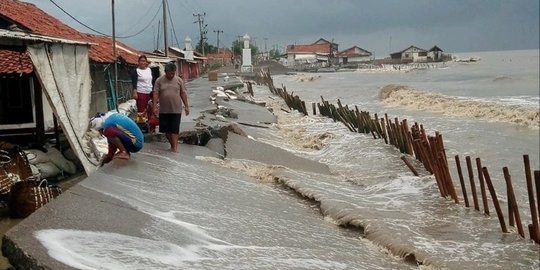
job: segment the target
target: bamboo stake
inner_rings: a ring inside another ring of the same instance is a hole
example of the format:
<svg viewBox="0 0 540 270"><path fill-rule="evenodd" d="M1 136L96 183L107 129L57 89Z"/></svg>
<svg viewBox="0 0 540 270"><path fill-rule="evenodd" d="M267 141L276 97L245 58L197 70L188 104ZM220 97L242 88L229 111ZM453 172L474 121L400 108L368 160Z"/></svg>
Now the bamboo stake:
<svg viewBox="0 0 540 270"><path fill-rule="evenodd" d="M403 130L405 139L406 139L407 152L409 155L413 155L414 151L414 148L412 144L412 139L410 133L410 129L408 125L407 119L404 119L402 122Z"/></svg>
<svg viewBox="0 0 540 270"><path fill-rule="evenodd" d="M474 206L475 210L480 211L479 206L474 178L472 164L470 156L466 156L466 161L468 172L471 189L471 194L472 192Z"/></svg>
<svg viewBox="0 0 540 270"><path fill-rule="evenodd" d="M458 196L454 186L452 178L450 174L448 163L446 156L446 152L444 149L444 145L442 141L442 135L436 133L435 141L438 149L439 155L442 156L441 164L446 182L451 195L457 205L459 202Z"/></svg>
<svg viewBox="0 0 540 270"><path fill-rule="evenodd" d="M414 167L405 156L401 156L402 161L403 160L406 165L411 171L415 176L419 176L418 172L417 171Z"/></svg>
<svg viewBox="0 0 540 270"><path fill-rule="evenodd" d="M443 178L441 174L440 167L438 163L438 158L437 158L435 153L431 150L430 145L427 141L423 142L426 153L428 157L428 160L430 160L430 165L433 171L434 176L439 187L440 188L442 197L446 198L448 196L448 192L446 188L446 185Z"/></svg>
<svg viewBox="0 0 540 270"><path fill-rule="evenodd" d="M528 228L529 234L531 240L536 239L537 237L536 233L535 233L533 228L533 224L528 224Z"/></svg>
<svg viewBox="0 0 540 270"><path fill-rule="evenodd" d="M502 231L507 234L507 229L502 211L499 204L496 193L494 188L488 171L486 167L483 167L482 170L485 180L491 195L496 211L501 227Z"/></svg>
<svg viewBox="0 0 540 270"><path fill-rule="evenodd" d="M529 198L529 202L531 214L533 229L534 234L535 238L532 238L535 242L540 243L540 233L538 229L538 217L535 203L533 186L532 183L532 179L530 165L529 156L527 155L523 155L524 164L525 168L525 172L527 187L528 194Z"/></svg>
<svg viewBox="0 0 540 270"><path fill-rule="evenodd" d="M462 172L459 156L460 155L456 155L455 157L456 165L458 171L458 175L459 177L463 195L464 197L465 206L468 207L470 206L467 194L464 178Z"/></svg>
<svg viewBox="0 0 540 270"><path fill-rule="evenodd" d="M387 144L389 143L388 138L386 126L384 124L384 118L381 117L380 120L380 125L382 129L382 135L386 145Z"/></svg>
<svg viewBox="0 0 540 270"><path fill-rule="evenodd" d="M513 209L511 214L509 210L509 216L510 221L515 221L518 231L518 232L523 238L525 237L523 228L519 212L518 207L513 188L512 183L511 177L510 175L507 167L503 167L503 172L505 179L507 187L507 191L509 204L509 209ZM510 222L510 226L514 226L512 222Z"/></svg>
<svg viewBox="0 0 540 270"><path fill-rule="evenodd" d="M486 215L490 215L490 214L485 187L484 179L483 175L482 166L480 158L476 158L476 162L478 171L478 176L480 184L482 198L484 210L484 212Z"/></svg>
<svg viewBox="0 0 540 270"><path fill-rule="evenodd" d="M536 188L536 193L537 207L539 222L539 227L540 225L540 170L535 170L534 172L534 176ZM539 235L539 239L540 241L540 237ZM540 228L539 229L540 231Z"/></svg>

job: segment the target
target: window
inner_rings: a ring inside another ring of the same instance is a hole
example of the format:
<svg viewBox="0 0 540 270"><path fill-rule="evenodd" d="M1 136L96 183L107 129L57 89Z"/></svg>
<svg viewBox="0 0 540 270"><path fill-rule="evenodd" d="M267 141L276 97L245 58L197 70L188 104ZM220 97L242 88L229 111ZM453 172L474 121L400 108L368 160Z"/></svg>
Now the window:
<svg viewBox="0 0 540 270"><path fill-rule="evenodd" d="M0 129L7 129L22 128L35 127L35 113L33 91L33 78L26 76L8 76L4 77L0 77Z"/></svg>

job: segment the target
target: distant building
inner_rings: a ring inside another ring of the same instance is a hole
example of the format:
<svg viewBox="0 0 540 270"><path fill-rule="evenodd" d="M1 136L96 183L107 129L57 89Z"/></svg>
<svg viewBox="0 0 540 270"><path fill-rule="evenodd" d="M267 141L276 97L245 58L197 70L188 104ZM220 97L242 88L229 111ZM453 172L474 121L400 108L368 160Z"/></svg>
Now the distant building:
<svg viewBox="0 0 540 270"><path fill-rule="evenodd" d="M373 54L370 52L357 46L354 46L350 48L340 52L337 55L338 60L339 64L343 66L371 62L374 60Z"/></svg>
<svg viewBox="0 0 540 270"><path fill-rule="evenodd" d="M337 63L336 57L338 50L338 44L330 42L322 38L311 44L303 45L288 45L286 49L287 59L286 66L293 67L310 67L327 66L332 65Z"/></svg>
<svg viewBox="0 0 540 270"><path fill-rule="evenodd" d="M210 66L215 65L219 65L223 66L228 65L232 65L234 60L234 55L232 51L228 48L219 48L217 52L213 53L210 53L206 54L206 57Z"/></svg>
<svg viewBox="0 0 540 270"><path fill-rule="evenodd" d="M186 50L175 47L169 47L169 57L175 58L177 63L177 72L180 77L185 80L190 80L199 77L201 71L201 67L207 59L206 57L202 57L200 53L190 50Z"/></svg>
<svg viewBox="0 0 540 270"><path fill-rule="evenodd" d="M427 50L414 46L410 46L402 51L390 54L390 62L395 64L406 63L404 64L413 62L416 63L435 62L446 61L451 60L451 54L444 54L442 49L437 46L433 46L431 49Z"/></svg>
<svg viewBox="0 0 540 270"><path fill-rule="evenodd" d="M438 47L439 46L434 46L429 50L427 55L428 61L435 62L443 61L443 50Z"/></svg>
<svg viewBox="0 0 540 270"><path fill-rule="evenodd" d="M390 54L392 60L399 60L403 63L418 62L427 62L427 50L416 47L411 45L407 48L399 52L394 53Z"/></svg>

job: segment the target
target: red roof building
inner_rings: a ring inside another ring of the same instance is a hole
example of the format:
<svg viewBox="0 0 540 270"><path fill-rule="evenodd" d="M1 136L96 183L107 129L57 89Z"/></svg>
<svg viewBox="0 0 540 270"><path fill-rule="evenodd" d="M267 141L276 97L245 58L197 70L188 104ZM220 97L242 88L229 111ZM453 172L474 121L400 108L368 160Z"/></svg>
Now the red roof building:
<svg viewBox="0 0 540 270"><path fill-rule="evenodd" d="M288 45L286 49L287 59L286 65L290 67L299 65L303 65L307 64L312 65L331 65L336 54L338 50L338 44L330 42L322 38L311 44L297 45Z"/></svg>
<svg viewBox="0 0 540 270"><path fill-rule="evenodd" d="M104 36L82 33L69 26L52 16L46 13L33 4L15 0L0 0L0 28L15 29L48 36L92 43L89 53L90 60L99 63L114 63L114 59L112 45L112 38L109 36ZM136 65L138 61L139 51L117 41L117 55L129 64Z"/></svg>
<svg viewBox="0 0 540 270"><path fill-rule="evenodd" d="M233 53L230 49L226 48L221 48L215 53L210 53L206 54L206 56L208 59L209 60L228 60L230 61L233 57Z"/></svg>

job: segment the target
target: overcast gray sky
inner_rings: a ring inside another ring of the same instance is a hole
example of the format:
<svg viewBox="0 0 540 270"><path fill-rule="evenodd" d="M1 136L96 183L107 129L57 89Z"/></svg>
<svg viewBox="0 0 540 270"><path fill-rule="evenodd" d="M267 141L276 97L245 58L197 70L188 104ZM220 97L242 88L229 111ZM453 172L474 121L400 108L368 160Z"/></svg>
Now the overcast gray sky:
<svg viewBox="0 0 540 270"><path fill-rule="evenodd" d="M322 38L339 43L339 49L343 50L356 45L374 53L379 58L412 45L427 49L436 44L446 52L467 52L539 48L539 0L328 0L168 0L176 37L183 47L183 39L188 35L196 43L199 39L199 27L193 14L205 14L204 21L207 26L207 42L215 46L217 42L217 30L223 31L220 35L220 47L230 47L233 40L240 35L249 34L261 50L268 49L278 46L282 50L287 44L308 44ZM163 19L160 0L115 0L117 36L127 36L138 32L146 26L151 25L138 36L121 40L129 45L142 50L153 50L156 46L156 37L158 30L158 21ZM52 0L72 15L92 28L105 33L111 34L111 0ZM92 32L70 18L48 0L24 0L34 4L69 25L84 32ZM176 45L175 35L168 40ZM160 46L163 47L163 40L159 40Z"/></svg>

